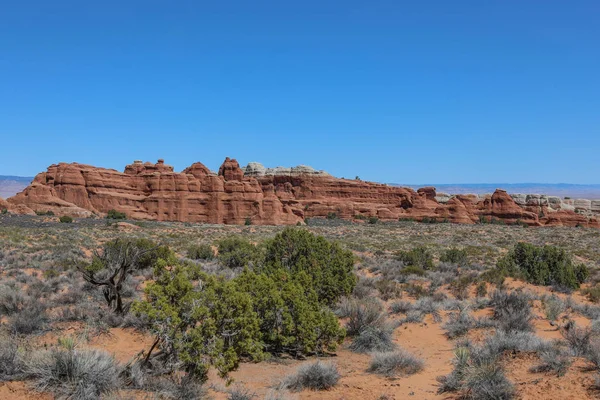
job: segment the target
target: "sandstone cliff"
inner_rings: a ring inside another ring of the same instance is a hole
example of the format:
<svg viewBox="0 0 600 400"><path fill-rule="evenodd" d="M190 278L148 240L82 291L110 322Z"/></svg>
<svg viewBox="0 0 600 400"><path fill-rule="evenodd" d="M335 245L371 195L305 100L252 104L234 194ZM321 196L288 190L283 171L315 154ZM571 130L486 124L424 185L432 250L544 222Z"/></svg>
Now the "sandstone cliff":
<svg viewBox="0 0 600 400"><path fill-rule="evenodd" d="M249 217L253 224L295 224L307 218L322 217L334 212L339 218L377 217L383 220L414 219L433 219L459 223L475 223L481 220L501 220L507 223L520 222L535 226L550 225L579 225L600 227L597 217L576 212L574 208L550 198L536 200L512 196L501 190L481 198L474 195L439 196L433 187L415 190L356 180L340 179L306 166L268 169L257 163L251 163L242 169L236 160L227 158L216 175L201 163L195 163L180 173L174 172L172 167L159 160L156 164L137 161L125 168L124 172L74 163L52 165L44 172L37 175L31 185L7 201L9 212L53 211L57 215L80 217L104 214L112 209L126 213L131 219L229 224L243 224Z"/></svg>

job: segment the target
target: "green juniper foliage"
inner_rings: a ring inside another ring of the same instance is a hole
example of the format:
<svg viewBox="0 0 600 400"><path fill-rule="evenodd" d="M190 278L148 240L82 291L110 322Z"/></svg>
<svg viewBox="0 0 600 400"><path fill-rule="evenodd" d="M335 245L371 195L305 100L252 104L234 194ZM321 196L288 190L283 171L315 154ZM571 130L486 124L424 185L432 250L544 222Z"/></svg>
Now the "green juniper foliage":
<svg viewBox="0 0 600 400"><path fill-rule="evenodd" d="M517 277L537 285L558 285L573 289L578 288L580 284L584 282L590 274L585 264L574 265L571 256L564 250L557 247L548 245L541 247L526 243L518 243L507 255L498 261L497 268L506 275Z"/></svg>
<svg viewBox="0 0 600 400"><path fill-rule="evenodd" d="M181 364L188 374L205 381L210 365L214 366L222 376L237 367L242 356L257 361L264 357L260 340L260 321L252 306L251 295L240 290L236 282L202 273L197 265L189 264L181 264L172 258L168 261L160 260L155 269L155 281L146 286L145 293L148 299L135 303L132 308L134 312L148 319L160 350L171 360ZM150 351L145 359L149 360L152 355Z"/></svg>
<svg viewBox="0 0 600 400"><path fill-rule="evenodd" d="M336 317L327 306L335 303L341 296L351 294L357 280L353 272L353 255L339 246L302 229L288 228L267 242L263 253L250 243L237 237L219 241L220 255L225 265L235 265L244 267L238 276L230 280L204 273L196 263L179 261L171 254L156 263L153 280L145 289L145 299L131 306L135 314L147 321L157 339L145 359L145 365L154 365L157 359L164 367L180 365L188 375L203 381L207 378L208 369L213 365L223 377L237 367L242 359L258 361L270 354L288 353L295 356L333 351L346 335Z"/></svg>
<svg viewBox="0 0 600 400"><path fill-rule="evenodd" d="M407 266L412 266L419 267L425 270L430 270L434 268L433 258L429 251L424 246L420 246L414 248L409 251L398 251L396 254L396 259L402 262Z"/></svg>
<svg viewBox="0 0 600 400"><path fill-rule="evenodd" d="M108 211L106 218L109 219L116 219L114 220L126 219L127 217L125 213L119 212L113 209L112 209Z"/></svg>
<svg viewBox="0 0 600 400"><path fill-rule="evenodd" d="M241 237L233 236L221 240L217 243L218 249L218 258L221 264L231 269L242 268L246 266L251 266L257 263L261 257L259 249L248 240Z"/></svg>
<svg viewBox="0 0 600 400"><path fill-rule="evenodd" d="M286 273L292 277L296 277L314 289L320 302L327 305L333 305L343 296L351 293L357 282L357 278L353 273L354 257L351 252L342 248L338 243L330 242L323 237L315 235L305 229L287 228L266 243L266 253L264 263L257 268L257 272L263 272L271 276Z"/></svg>

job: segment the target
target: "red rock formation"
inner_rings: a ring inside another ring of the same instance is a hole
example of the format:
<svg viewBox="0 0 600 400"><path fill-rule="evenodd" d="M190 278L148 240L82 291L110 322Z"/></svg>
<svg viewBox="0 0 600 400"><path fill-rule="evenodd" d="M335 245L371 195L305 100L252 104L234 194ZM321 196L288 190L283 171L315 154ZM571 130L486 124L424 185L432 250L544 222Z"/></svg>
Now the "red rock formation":
<svg viewBox="0 0 600 400"><path fill-rule="evenodd" d="M4 210L8 211L8 212L16 214L31 215L36 215L35 212L23 204L13 204L1 198L0 199L0 212L5 212Z"/></svg>
<svg viewBox="0 0 600 400"><path fill-rule="evenodd" d="M526 210L517 204L507 192L503 190L497 189L491 197L484 200L481 209L483 212L479 214L491 219L494 218L501 220L507 223L515 223L519 221L526 223L529 225L539 225L538 216L534 213Z"/></svg>
<svg viewBox="0 0 600 400"><path fill-rule="evenodd" d="M236 160L227 158L216 175L201 163L195 163L178 174L161 160L157 164L137 162L127 166L123 172L74 163L53 165L45 172L38 174L30 186L20 193L8 200L8 210L16 212L53 211L57 216L68 215L82 218L93 214L102 215L112 209L125 213L132 219L210 223L241 224L249 217L254 224L295 224L307 218L324 217L331 213L349 219L358 216L376 216L383 220L435 218L457 223L476 223L482 218L493 218L511 223L519 221L532 225L571 225L598 226L598 221L566 210L546 210L545 214L533 212L520 206L504 191L498 190L490 197L483 199L473 195L456 195L445 203L436 202L436 190L431 187L415 190L356 180L338 179L327 174L293 173L246 176Z"/></svg>
<svg viewBox="0 0 600 400"><path fill-rule="evenodd" d="M234 159L227 157L224 162L221 166L217 174L224 177L227 182L232 180L239 181L243 181L244 173L240 167L238 162Z"/></svg>

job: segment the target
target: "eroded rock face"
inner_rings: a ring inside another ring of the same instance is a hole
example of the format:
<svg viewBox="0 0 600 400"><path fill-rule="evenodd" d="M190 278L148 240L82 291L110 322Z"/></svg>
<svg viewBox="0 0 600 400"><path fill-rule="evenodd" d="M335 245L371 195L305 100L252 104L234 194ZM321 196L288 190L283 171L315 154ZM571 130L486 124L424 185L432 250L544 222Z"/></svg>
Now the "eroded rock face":
<svg viewBox="0 0 600 400"><path fill-rule="evenodd" d="M324 176L330 176L326 171L319 171L310 166L302 165L294 167L284 167L266 168L261 164L257 162L250 162L244 169L244 176L249 177L259 177L275 175L280 176L286 175L287 176L301 176L305 175Z"/></svg>
<svg viewBox="0 0 600 400"><path fill-rule="evenodd" d="M503 220L508 223L520 222L532 225L569 225L600 226L597 220L590 216L582 215L559 205L558 200L545 196L512 196L501 190L482 197L472 195L440 196L433 187L415 190L356 180L340 179L306 166L267 169L257 162L241 168L236 160L227 158L216 175L201 163L195 163L180 173L174 172L172 167L160 160L155 164L137 161L125 168L124 172L75 163L69 164L62 163L50 166L46 172L38 174L30 186L6 202L9 212L32 213L36 211L52 211L59 216L85 217L94 214L102 216L112 209L126 213L131 219L229 224L243 224L249 217L253 224L295 224L307 218L324 217L331 213L349 219L358 216L376 216L383 220L434 218L456 223L476 223L482 218ZM584 205L579 201L573 208ZM588 207L600 206L590 203Z"/></svg>
<svg viewBox="0 0 600 400"><path fill-rule="evenodd" d="M244 173L240 167L238 162L234 159L227 158L221 166L219 170L218 175L224 177L226 181L233 181L231 180L240 181L243 179Z"/></svg>

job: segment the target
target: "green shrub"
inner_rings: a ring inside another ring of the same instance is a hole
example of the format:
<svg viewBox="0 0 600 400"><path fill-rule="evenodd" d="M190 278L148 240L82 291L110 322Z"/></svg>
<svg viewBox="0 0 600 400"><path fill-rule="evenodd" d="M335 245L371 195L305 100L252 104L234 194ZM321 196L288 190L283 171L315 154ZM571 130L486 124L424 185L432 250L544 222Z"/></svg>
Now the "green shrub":
<svg viewBox="0 0 600 400"><path fill-rule="evenodd" d="M218 252L218 259L221 264L231 269L242 268L246 266L252 266L260 260L261 256L260 252L257 247L245 238L235 236L231 236L223 239L217 242Z"/></svg>
<svg viewBox="0 0 600 400"><path fill-rule="evenodd" d="M35 211L36 215L41 216L53 216L55 215L53 211L47 210L49 211Z"/></svg>
<svg viewBox="0 0 600 400"><path fill-rule="evenodd" d="M8 213L8 209L7 208L3 208L1 211L1 215L2 213L3 215Z"/></svg>
<svg viewBox="0 0 600 400"><path fill-rule="evenodd" d="M260 337L260 320L253 308L253 300L250 294L239 290L237 283L202 273L197 265L176 263L169 266L164 260L160 260L155 268L155 281L148 284L145 289L146 299L136 303L131 307L137 315L146 319L157 338L155 347L163 353L163 359L170 359L180 364L186 373L202 381L206 380L209 367L214 366L222 377L237 367L242 356L255 360L262 360L263 353ZM152 350L146 355L146 360L152 360Z"/></svg>
<svg viewBox="0 0 600 400"><path fill-rule="evenodd" d="M213 365L223 377L237 367L241 359L261 361L267 352L274 354L286 352L296 356L334 350L343 339L345 335L334 314L319 303L317 295L311 286L302 284L286 273L271 276L246 269L237 277L227 282L224 278L206 275L194 264L167 263L161 260L155 269L155 280L145 288L146 299L133 305L133 312L149 321L152 330L156 335L159 354L182 365L185 371L203 382L207 377L208 369Z"/></svg>
<svg viewBox="0 0 600 400"><path fill-rule="evenodd" d="M331 220L336 219L338 218L337 213L333 212L329 212L326 217L326 218Z"/></svg>
<svg viewBox="0 0 600 400"><path fill-rule="evenodd" d="M252 225L252 221L251 217L246 217L245 219L245 223L243 223L247 226L248 226Z"/></svg>
<svg viewBox="0 0 600 400"><path fill-rule="evenodd" d="M125 213L119 212L113 209L112 209L108 211L106 218L109 219L119 220L126 219L127 217Z"/></svg>
<svg viewBox="0 0 600 400"><path fill-rule="evenodd" d="M345 332L340 327L337 319L331 311L323 307L319 302L317 294L314 289L309 283L294 279L294 276L282 271L277 271L272 275L250 271L245 269L234 281L238 288L252 298L252 307L259 320L262 343L264 347L268 352L276 354L287 352L293 354L303 354L322 353L327 350L335 350L336 346L345 338Z"/></svg>
<svg viewBox="0 0 600 400"><path fill-rule="evenodd" d="M456 264L460 266L465 266L468 262L468 255L466 250L453 248L447 250L441 255L440 260L442 262Z"/></svg>
<svg viewBox="0 0 600 400"><path fill-rule="evenodd" d="M187 257L191 259L198 260L212 260L215 256L214 252L211 246L207 244L201 244L197 245L193 245L188 248L187 253Z"/></svg>
<svg viewBox="0 0 600 400"><path fill-rule="evenodd" d="M354 256L351 252L342 248L338 243L330 242L323 237L312 234L309 230L288 227L266 243L264 263L256 268L258 272L263 272L271 276L275 276L287 273L294 279L300 282L306 287L312 287L316 291L319 300L322 304L333 305L343 296L351 293L357 282L357 276L353 273L354 263Z"/></svg>
<svg viewBox="0 0 600 400"><path fill-rule="evenodd" d="M379 218L375 216L371 216L373 217L369 217L368 222L370 224L377 224L379 222Z"/></svg>
<svg viewBox="0 0 600 400"><path fill-rule="evenodd" d="M424 246L420 246L407 251L398 251L396 254L396 259L402 262L407 266L414 266L419 267L425 270L429 270L434 269L433 258L429 251Z"/></svg>
<svg viewBox="0 0 600 400"><path fill-rule="evenodd" d="M141 256L138 260L138 268L144 270L142 269L155 268L156 262L160 259L169 259L174 253L168 246L164 245L160 245L148 239L140 238L133 241L133 246L141 251L153 250Z"/></svg>
<svg viewBox="0 0 600 400"><path fill-rule="evenodd" d="M557 247L548 245L541 247L526 243L518 243L507 255L498 261L497 268L508 275L523 279L531 283L539 285L558 285L573 289L578 288L581 283L588 277L589 273L585 265L573 265L572 259L564 250Z"/></svg>
<svg viewBox="0 0 600 400"><path fill-rule="evenodd" d="M488 282L497 286L501 287L504 283L506 276L506 272L498 268L493 268L488 270L481 274L479 278L485 282Z"/></svg>
<svg viewBox="0 0 600 400"><path fill-rule="evenodd" d="M202 381L206 380L209 368L214 367L223 377L237 367L241 359L259 361L269 354L289 353L295 357L332 351L343 341L346 332L340 326L337 318L326 305L330 305L342 295L351 293L357 280L353 273L353 254L305 230L288 228L266 243L264 255L252 244L240 238L228 238L219 242L220 256L226 265L242 266L252 264L254 269L244 268L238 276L230 280L205 274L195 263L180 263L173 256L167 261L159 259L154 270L154 280L146 287L144 300L135 303L132 308L136 316L147 321L156 338L155 344L146 356L145 366L155 366L156 362L179 366L190 376Z"/></svg>
<svg viewBox="0 0 600 400"><path fill-rule="evenodd" d="M60 222L63 223L71 223L73 222L73 218L69 216L61 216L59 219Z"/></svg>

